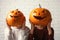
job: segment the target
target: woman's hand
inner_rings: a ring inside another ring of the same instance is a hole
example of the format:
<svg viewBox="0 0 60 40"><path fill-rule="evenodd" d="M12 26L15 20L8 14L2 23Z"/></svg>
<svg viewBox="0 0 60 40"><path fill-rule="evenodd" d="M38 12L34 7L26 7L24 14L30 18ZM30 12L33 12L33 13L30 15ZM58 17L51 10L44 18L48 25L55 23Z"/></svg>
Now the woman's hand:
<svg viewBox="0 0 60 40"><path fill-rule="evenodd" d="M34 29L35 25L29 20L30 24L31 24L31 28L30 33L33 34Z"/></svg>
<svg viewBox="0 0 60 40"><path fill-rule="evenodd" d="M51 26L51 22L49 22L47 26L49 36L50 35L52 34Z"/></svg>

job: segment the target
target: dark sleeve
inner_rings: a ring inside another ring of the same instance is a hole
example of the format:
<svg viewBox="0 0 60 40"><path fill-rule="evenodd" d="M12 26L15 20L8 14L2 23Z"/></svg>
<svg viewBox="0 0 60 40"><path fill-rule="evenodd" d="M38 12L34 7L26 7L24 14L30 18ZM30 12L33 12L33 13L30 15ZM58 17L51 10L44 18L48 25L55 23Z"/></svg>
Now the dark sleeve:
<svg viewBox="0 0 60 40"><path fill-rule="evenodd" d="M51 35L48 35L49 40L54 40L54 29L52 28L51 27L52 33Z"/></svg>
<svg viewBox="0 0 60 40"><path fill-rule="evenodd" d="M33 34L29 34L28 39L29 40L33 40Z"/></svg>

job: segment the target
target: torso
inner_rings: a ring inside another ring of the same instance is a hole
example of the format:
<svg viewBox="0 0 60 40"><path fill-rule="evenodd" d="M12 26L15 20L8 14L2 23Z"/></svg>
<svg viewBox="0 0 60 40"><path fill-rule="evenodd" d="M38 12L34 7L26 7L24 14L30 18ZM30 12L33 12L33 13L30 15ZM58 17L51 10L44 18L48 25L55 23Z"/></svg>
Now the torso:
<svg viewBox="0 0 60 40"><path fill-rule="evenodd" d="M40 29L38 29L36 27L34 27L34 32L33 32L34 40L47 40L47 30L45 28L40 30ZM46 36L45 36L46 35ZM45 37L45 38L44 38Z"/></svg>
<svg viewBox="0 0 60 40"><path fill-rule="evenodd" d="M15 40L27 40L28 35L29 33L29 29L27 28L23 30L24 29L20 29L12 28L12 33Z"/></svg>

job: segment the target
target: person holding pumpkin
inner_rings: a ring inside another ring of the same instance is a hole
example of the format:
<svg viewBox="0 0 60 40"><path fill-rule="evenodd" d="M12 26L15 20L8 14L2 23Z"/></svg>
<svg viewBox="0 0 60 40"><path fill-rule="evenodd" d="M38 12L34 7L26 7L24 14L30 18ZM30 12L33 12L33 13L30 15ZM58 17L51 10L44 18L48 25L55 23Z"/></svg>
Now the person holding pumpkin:
<svg viewBox="0 0 60 40"><path fill-rule="evenodd" d="M29 20L31 24L31 31L29 37L29 39L27 40L54 40L54 32L53 27L52 29L50 23L51 25L51 20L52 20L50 12L46 9L44 8L35 8L37 9L33 9L30 14Z"/></svg>
<svg viewBox="0 0 60 40"><path fill-rule="evenodd" d="M27 23L25 23L26 21L25 17L22 12L17 9L15 10L10 11L6 18L6 22L8 27L6 28L5 33L5 40L27 40L28 39L29 31L30 31L29 28L27 28L25 24Z"/></svg>

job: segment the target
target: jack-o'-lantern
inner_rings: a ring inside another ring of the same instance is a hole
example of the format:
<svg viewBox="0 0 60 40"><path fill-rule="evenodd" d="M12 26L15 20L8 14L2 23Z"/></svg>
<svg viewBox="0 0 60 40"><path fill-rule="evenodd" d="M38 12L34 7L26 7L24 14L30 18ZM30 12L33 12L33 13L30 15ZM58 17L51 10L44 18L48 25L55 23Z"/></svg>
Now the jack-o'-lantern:
<svg viewBox="0 0 60 40"><path fill-rule="evenodd" d="M6 20L7 24L11 26L15 26L22 25L25 21L25 17L22 12L17 9L15 10L13 10L9 12L6 18Z"/></svg>
<svg viewBox="0 0 60 40"><path fill-rule="evenodd" d="M50 10L48 10L44 8L37 8L33 9L30 13L29 20L34 24L38 25L47 26L47 25L51 20L51 15L49 11Z"/></svg>

